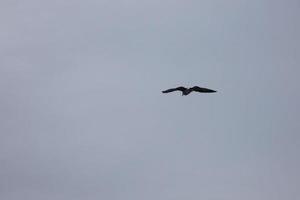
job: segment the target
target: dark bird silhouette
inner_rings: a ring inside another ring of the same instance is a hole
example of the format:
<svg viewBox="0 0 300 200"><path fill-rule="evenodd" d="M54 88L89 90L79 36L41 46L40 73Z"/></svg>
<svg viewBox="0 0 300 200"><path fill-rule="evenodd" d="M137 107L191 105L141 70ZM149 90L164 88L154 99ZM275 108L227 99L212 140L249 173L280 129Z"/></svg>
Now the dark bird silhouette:
<svg viewBox="0 0 300 200"><path fill-rule="evenodd" d="M195 86L191 88L187 88L180 86L182 87L172 88L161 92L164 93L168 93L176 91L180 91L182 92L182 96L185 96L189 94L194 91L194 92L207 93L213 93L217 91L206 88L202 88L197 86Z"/></svg>

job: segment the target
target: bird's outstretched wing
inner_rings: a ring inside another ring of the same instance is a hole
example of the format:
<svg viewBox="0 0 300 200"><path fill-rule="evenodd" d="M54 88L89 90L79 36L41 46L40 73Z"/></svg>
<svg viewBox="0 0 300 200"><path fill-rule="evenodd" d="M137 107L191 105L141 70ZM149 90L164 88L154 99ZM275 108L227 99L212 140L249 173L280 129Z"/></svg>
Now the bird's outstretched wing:
<svg viewBox="0 0 300 200"><path fill-rule="evenodd" d="M217 91L206 88L203 88L196 86L195 86L191 88L193 91L204 93L213 93Z"/></svg>
<svg viewBox="0 0 300 200"><path fill-rule="evenodd" d="M182 91L182 92L188 88L182 87L178 87L176 88L172 88L161 92L164 93L168 93L176 91Z"/></svg>

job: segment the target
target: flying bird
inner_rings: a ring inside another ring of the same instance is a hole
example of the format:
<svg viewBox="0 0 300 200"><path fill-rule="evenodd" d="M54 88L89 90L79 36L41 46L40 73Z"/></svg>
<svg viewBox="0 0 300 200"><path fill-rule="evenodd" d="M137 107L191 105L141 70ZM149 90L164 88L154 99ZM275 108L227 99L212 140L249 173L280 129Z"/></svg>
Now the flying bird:
<svg viewBox="0 0 300 200"><path fill-rule="evenodd" d="M203 88L196 86L190 88L186 88L181 86L180 87L168 89L169 90L162 91L162 93L168 93L176 91L180 91L182 92L182 96L185 96L189 94L194 91L194 92L207 93L213 93L217 91L206 88Z"/></svg>

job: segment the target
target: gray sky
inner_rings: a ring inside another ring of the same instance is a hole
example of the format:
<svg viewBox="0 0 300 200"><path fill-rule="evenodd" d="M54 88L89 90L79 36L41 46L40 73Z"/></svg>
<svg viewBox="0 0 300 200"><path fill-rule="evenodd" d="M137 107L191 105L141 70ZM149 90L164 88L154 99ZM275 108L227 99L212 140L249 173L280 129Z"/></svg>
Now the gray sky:
<svg viewBox="0 0 300 200"><path fill-rule="evenodd" d="M300 67L300 2L296 0L281 1L277 0L189 0L185 1L169 0L98 0L74 1L2 0L0 6L0 197L4 200L26 199L31 200L105 200L200 200L291 200L300 199L299 187L300 183L300 122ZM180 84L188 86L199 85L218 90L215 94L192 94L186 97L175 94L163 95L160 91Z"/></svg>

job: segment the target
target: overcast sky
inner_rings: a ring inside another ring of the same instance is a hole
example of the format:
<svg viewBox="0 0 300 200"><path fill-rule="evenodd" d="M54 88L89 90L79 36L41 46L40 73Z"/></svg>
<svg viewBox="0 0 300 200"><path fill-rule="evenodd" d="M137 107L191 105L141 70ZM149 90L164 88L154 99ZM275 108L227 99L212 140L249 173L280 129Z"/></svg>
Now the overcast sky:
<svg viewBox="0 0 300 200"><path fill-rule="evenodd" d="M0 5L0 200L7 200L170 200L291 200L300 199L300 134L300 0L294 0L139 0L25 0L1 0ZM200 85L219 91L212 94L191 94L183 98L179 93L162 94L161 90L181 85L188 86Z"/></svg>

